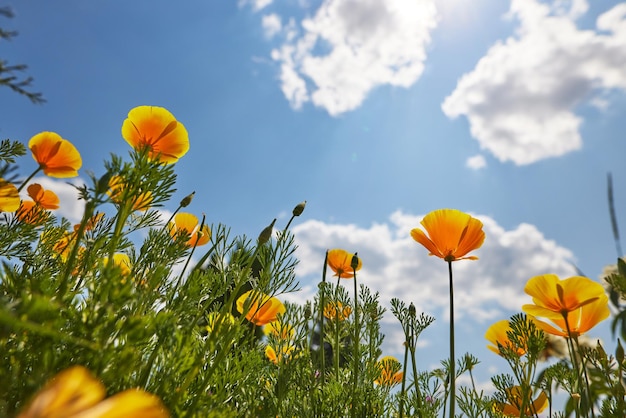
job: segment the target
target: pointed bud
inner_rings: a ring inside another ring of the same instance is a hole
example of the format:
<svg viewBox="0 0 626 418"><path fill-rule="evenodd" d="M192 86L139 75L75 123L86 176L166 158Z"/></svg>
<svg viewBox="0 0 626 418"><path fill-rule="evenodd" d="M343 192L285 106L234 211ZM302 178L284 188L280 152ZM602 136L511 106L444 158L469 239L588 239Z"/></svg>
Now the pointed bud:
<svg viewBox="0 0 626 418"><path fill-rule="evenodd" d="M193 192L182 199L180 203L180 207L183 208L188 206L191 202L195 194L195 191L193 191Z"/></svg>
<svg viewBox="0 0 626 418"><path fill-rule="evenodd" d="M617 343L616 352L616 360L618 361L619 365L622 365L624 361L625 353L624 354L624 349L619 339L618 339Z"/></svg>
<svg viewBox="0 0 626 418"><path fill-rule="evenodd" d="M276 221L276 217L265 229L264 227L263 231L259 234L258 241L258 245L262 245L269 241L272 235L274 225Z"/></svg>
<svg viewBox="0 0 626 418"><path fill-rule="evenodd" d="M303 212L305 208L307 202L306 200L302 202L301 202L297 205L294 208L292 212L293 216L300 216Z"/></svg>
<svg viewBox="0 0 626 418"><path fill-rule="evenodd" d="M96 193L99 194L104 194L109 188L109 183L112 176L111 172L107 171L100 179L98 179L96 186Z"/></svg>
<svg viewBox="0 0 626 418"><path fill-rule="evenodd" d="M351 266L353 270L356 270L358 267L359 263L359 259L357 255L358 253L355 252L351 260Z"/></svg>
<svg viewBox="0 0 626 418"><path fill-rule="evenodd" d="M411 301L408 311L409 311L409 315L413 318L416 316L416 309L413 303Z"/></svg>

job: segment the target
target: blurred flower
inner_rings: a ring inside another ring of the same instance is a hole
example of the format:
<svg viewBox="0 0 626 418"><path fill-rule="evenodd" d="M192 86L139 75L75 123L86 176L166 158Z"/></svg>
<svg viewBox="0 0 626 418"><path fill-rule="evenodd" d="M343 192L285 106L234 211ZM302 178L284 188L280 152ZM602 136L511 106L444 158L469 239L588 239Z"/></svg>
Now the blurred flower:
<svg viewBox="0 0 626 418"><path fill-rule="evenodd" d="M330 268L335 272L334 276L341 278L351 278L355 275L353 269L351 265L354 254L348 252L342 249L333 249L328 252L328 256L327 263ZM360 270L362 266L361 258L358 259L358 264L355 270Z"/></svg>
<svg viewBox="0 0 626 418"><path fill-rule="evenodd" d="M203 225L201 229L197 217L192 214L188 213L182 213L182 212L175 215L173 222L170 222L169 227L170 235L175 238L177 237L180 231L184 231L190 236L186 244L189 247L199 246L207 244L210 240L211 236L211 232L208 225Z"/></svg>
<svg viewBox="0 0 626 418"><path fill-rule="evenodd" d="M223 314L219 312L210 312L207 316L207 321L206 330L210 333L217 329L223 329L230 325L232 325L235 323L235 319L232 314L228 313Z"/></svg>
<svg viewBox="0 0 626 418"><path fill-rule="evenodd" d="M513 343L509 338L508 334L511 330L510 324L509 320L502 320L495 323L489 327L485 334L485 338L493 345L488 345L487 348L499 355L503 355L500 350L500 347L507 348L513 351L519 356L523 356L526 352L527 348L526 346L520 347Z"/></svg>
<svg viewBox="0 0 626 418"><path fill-rule="evenodd" d="M42 232L40 239L41 243L44 243L52 246L52 249L55 255L59 257L65 262L70 253L71 248L71 244L74 238L75 238L75 234L68 231L64 231L60 237L56 234L51 230Z"/></svg>
<svg viewBox="0 0 626 418"><path fill-rule="evenodd" d="M353 309L349 306L343 306L342 303L337 301L338 302L331 302L326 305L324 309L323 313L325 317L332 320L336 319L339 321L344 321L351 313Z"/></svg>
<svg viewBox="0 0 626 418"><path fill-rule="evenodd" d="M153 106L139 106L132 109L128 114L128 118L124 120L122 127L122 137L137 151L147 148L149 160L158 160L166 164L176 163L189 149L189 141L187 131L182 123L178 122L172 114L164 108Z"/></svg>
<svg viewBox="0 0 626 418"><path fill-rule="evenodd" d="M130 259L128 255L123 253L115 253L113 256L113 264L120 268L122 276L128 276L131 272L132 268L131 267L131 263ZM105 257L103 261L105 265L108 263L108 257Z"/></svg>
<svg viewBox="0 0 626 418"><path fill-rule="evenodd" d="M267 344L265 350L265 354L268 359L274 364L278 364L288 357L294 351L295 347L292 345L283 345L283 346L278 354L275 350L271 345Z"/></svg>
<svg viewBox="0 0 626 418"><path fill-rule="evenodd" d="M121 204L124 199L128 199L130 197L124 195L125 185L121 176L112 176L109 181L109 189L107 193L111 199L116 204ZM139 190L136 196L133 196L133 210L146 211L152 202L153 198L151 191L143 191Z"/></svg>
<svg viewBox="0 0 626 418"><path fill-rule="evenodd" d="M522 392L520 386L514 386L506 390L507 403L496 403L495 408L504 415L512 417L519 417L523 414L520 409L522 406ZM548 398L545 392L542 391L534 402L530 399L527 400L526 406L523 416L535 416L547 408L548 404Z"/></svg>
<svg viewBox="0 0 626 418"><path fill-rule="evenodd" d="M567 345L565 340L560 336L553 335L548 333L544 333L546 338L545 345L544 349L539 353L538 358L541 361L547 361L553 358L559 359L564 359L568 357Z"/></svg>
<svg viewBox="0 0 626 418"><path fill-rule="evenodd" d="M16 213L17 218L23 222L31 224L38 224L45 212L45 210L54 210L59 208L59 198L53 191L44 189L40 184L34 183L28 186L27 191L32 200L28 201L22 201L20 207Z"/></svg>
<svg viewBox="0 0 626 418"><path fill-rule="evenodd" d="M555 274L546 274L531 278L527 283L524 290L533 298L534 304L525 304L522 308L535 322L538 327L550 334L572 337L581 335L609 316L608 297L605 293L602 285L586 277L576 276L561 280ZM560 330L545 322L536 319L536 317L545 318L558 326Z"/></svg>
<svg viewBox="0 0 626 418"><path fill-rule="evenodd" d="M238 312L244 314L245 314L246 319L258 326L265 325L276 320L279 315L285 313L285 307L279 299L257 291L252 290L245 293L238 298L236 303Z"/></svg>
<svg viewBox="0 0 626 418"><path fill-rule="evenodd" d="M263 330L266 335L272 335L282 340L287 341L293 339L295 334L295 330L293 326L287 323L284 323L282 319L278 319L263 326Z"/></svg>
<svg viewBox="0 0 626 418"><path fill-rule="evenodd" d="M61 372L54 377L36 394L34 398L17 418L128 418L140 416L144 418L167 418L169 414L158 397L140 390L134 389L127 390L104 400L106 391L101 382L94 378L88 370L81 366L74 366Z"/></svg>
<svg viewBox="0 0 626 418"><path fill-rule="evenodd" d="M466 213L453 209L441 209L429 212L421 222L428 235L418 228L411 229L411 235L413 239L425 247L433 255L441 258L448 262L463 259L478 259L474 256L465 257L468 253L481 247L484 241L485 236L482 222Z"/></svg>
<svg viewBox="0 0 626 418"><path fill-rule="evenodd" d="M29 145L33 157L45 174L51 177L63 178L74 177L78 176L78 170L82 165L82 160L80 155L76 148L70 142L53 132L42 132L30 138Z"/></svg>
<svg viewBox="0 0 626 418"><path fill-rule="evenodd" d="M380 370L380 375L375 381L375 383L380 385L387 386L393 386L397 384L402 382L403 377L403 373L401 370L401 364L395 357L391 356L385 356L377 362L377 364Z"/></svg>
<svg viewBox="0 0 626 418"><path fill-rule="evenodd" d="M13 184L8 182L2 178L0 178L0 212L14 212L19 208L20 204L20 198L19 193L17 189Z"/></svg>

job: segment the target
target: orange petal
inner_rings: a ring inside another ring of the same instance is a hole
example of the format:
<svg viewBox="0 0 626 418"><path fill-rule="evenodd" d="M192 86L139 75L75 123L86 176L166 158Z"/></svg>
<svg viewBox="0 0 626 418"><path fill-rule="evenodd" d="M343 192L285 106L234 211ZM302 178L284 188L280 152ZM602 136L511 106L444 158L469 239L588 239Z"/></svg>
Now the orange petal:
<svg viewBox="0 0 626 418"><path fill-rule="evenodd" d="M64 139L59 135L53 132L42 132L30 138L29 147L35 160L42 168L45 174L52 177L63 178L74 177L78 176L78 170L82 165L82 159L77 149L68 141Z"/></svg>
<svg viewBox="0 0 626 418"><path fill-rule="evenodd" d="M13 184L8 182L2 178L0 178L0 212L13 212L17 210L20 206L20 198L19 193L17 189Z"/></svg>

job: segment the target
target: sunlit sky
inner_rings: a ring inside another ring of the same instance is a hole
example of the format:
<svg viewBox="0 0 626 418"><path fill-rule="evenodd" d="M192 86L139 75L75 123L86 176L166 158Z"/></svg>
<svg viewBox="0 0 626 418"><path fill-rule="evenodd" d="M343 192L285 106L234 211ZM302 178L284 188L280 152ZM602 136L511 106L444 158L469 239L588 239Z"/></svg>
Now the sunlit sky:
<svg viewBox="0 0 626 418"><path fill-rule="evenodd" d="M296 271L303 290L283 298L292 301L310 300L319 279L326 249L338 247L358 252L364 263L358 279L380 293L384 306L396 296L438 319L423 335L419 355L421 368L435 367L447 351L447 271L444 261L430 257L408 234L430 210L449 207L472 213L485 223L486 239L476 261L455 262L457 329L460 353L469 351L483 361L477 374L487 389L490 373L507 371L505 362L486 350L483 334L490 324L518 312L529 299L523 292L524 283L535 274L552 273L565 277L575 274L574 265L594 280L617 256L612 236L606 194L607 172L613 175L618 218L625 223L626 193L625 135L626 129L626 3L617 1L557 0L265 0L168 2L160 0L63 1L1 1L16 13L13 19L0 18L0 27L20 32L11 42L0 42L0 56L11 64L27 63L34 90L41 91L48 102L37 106L6 88L0 89L0 137L26 142L40 131L55 131L76 145L84 160L77 184L87 180L89 171L102 175L108 154L127 155L129 148L119 130L129 110L141 104L167 107L188 130L192 147L176 166L178 192L164 210L172 212L182 197L195 190L197 195L187 210L231 227L233 233L253 237L275 217L279 228L285 224L295 203L308 200L305 212L293 225L300 263ZM76 222L81 211L65 182L36 178L62 195L60 214ZM385 314L385 354L402 356L401 336L392 314ZM590 334L613 347L607 321ZM18 162L24 176L36 167L27 155Z"/></svg>

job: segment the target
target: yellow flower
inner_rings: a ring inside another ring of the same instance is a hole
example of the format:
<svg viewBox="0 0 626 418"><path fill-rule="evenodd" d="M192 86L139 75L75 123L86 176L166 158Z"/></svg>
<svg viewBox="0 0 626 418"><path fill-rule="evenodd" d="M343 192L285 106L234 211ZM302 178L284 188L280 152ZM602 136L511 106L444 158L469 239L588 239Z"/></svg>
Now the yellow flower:
<svg viewBox="0 0 626 418"><path fill-rule="evenodd" d="M328 256L327 263L330 268L335 272L334 276L341 278L351 278L355 275L352 266L352 260L355 255L348 252L342 249L333 249L328 252ZM357 257L358 259L358 264L355 270L360 270L362 266L361 259Z"/></svg>
<svg viewBox="0 0 626 418"><path fill-rule="evenodd" d="M29 147L35 160L43 170L45 174L51 177L63 178L74 177L78 176L78 170L82 165L82 160L80 155L76 148L70 142L53 132L42 132L30 138Z"/></svg>
<svg viewBox="0 0 626 418"><path fill-rule="evenodd" d="M401 370L401 364L395 357L391 356L385 356L377 362L380 371L380 375L375 381L375 383L380 385L387 386L393 386L397 384L402 382L403 377L403 373Z"/></svg>
<svg viewBox="0 0 626 418"><path fill-rule="evenodd" d="M210 333L217 329L223 329L235 323L235 320L231 313L227 313L223 314L219 312L210 312L207 317L207 321L206 330Z"/></svg>
<svg viewBox="0 0 626 418"><path fill-rule="evenodd" d="M441 209L429 212L421 222L428 235L418 228L411 229L411 235L414 240L421 244L433 255L441 258L448 262L463 259L478 259L474 256L465 257L468 253L481 247L484 241L485 236L482 222L466 213L453 209Z"/></svg>
<svg viewBox="0 0 626 418"><path fill-rule="evenodd" d="M278 319L263 326L263 330L266 335L272 335L282 340L291 340L295 334L295 330L292 325L285 323L280 319Z"/></svg>
<svg viewBox="0 0 626 418"><path fill-rule="evenodd" d="M182 213L182 212L175 215L173 222L170 222L169 227L170 235L175 238L178 236L179 231L185 231L189 238L186 244L189 247L199 246L207 244L210 240L211 236L211 232L208 225L203 225L201 229L197 217L189 213Z"/></svg>
<svg viewBox="0 0 626 418"><path fill-rule="evenodd" d="M336 319L339 321L344 321L351 313L353 309L349 306L343 306L341 302L329 302L325 307L323 313L326 318L331 319Z"/></svg>
<svg viewBox="0 0 626 418"><path fill-rule="evenodd" d="M81 366L74 366L59 373L39 391L31 402L17 418L128 418L140 416L146 418L165 418L169 416L160 399L153 395L137 389L130 389L105 399L106 391L101 382L94 378L88 370Z"/></svg>
<svg viewBox="0 0 626 418"><path fill-rule="evenodd" d="M13 184L8 182L2 178L0 178L0 212L14 212L19 208L20 204L20 198L19 193L17 189Z"/></svg>
<svg viewBox="0 0 626 418"><path fill-rule="evenodd" d="M499 347L505 347L512 350L519 356L526 354L527 346L521 347L514 344L509 338L507 334L511 329L509 320L502 320L495 323L489 327L485 334L485 338L493 345L488 345L487 348L499 355L503 355L500 351Z"/></svg>
<svg viewBox="0 0 626 418"><path fill-rule="evenodd" d="M286 310L285 307L279 299L253 290L245 293L238 298L236 303L238 312L244 314L244 309L246 319L258 326L265 325L276 320L279 314L284 314Z"/></svg>
<svg viewBox="0 0 626 418"><path fill-rule="evenodd" d="M608 297L605 293L603 286L586 277L576 276L561 280L555 274L546 274L531 278L527 283L524 290L533 298L534 304L523 305L522 309L534 320L538 327L550 334L563 336L576 337L588 331L611 314L608 305ZM536 317L546 318L561 329L557 329L547 323L536 319Z"/></svg>
<svg viewBox="0 0 626 418"><path fill-rule="evenodd" d="M272 346L267 345L265 349L265 355L272 363L277 364L282 361L288 358L290 354L294 351L295 347L292 345L284 345L278 354Z"/></svg>
<svg viewBox="0 0 626 418"><path fill-rule="evenodd" d="M125 197L124 194L125 185L122 178L119 176L112 176L109 182L109 189L107 193L113 202L119 205ZM151 191L139 191L137 195L133 197L133 210L138 211L146 211L152 202L153 198Z"/></svg>
<svg viewBox="0 0 626 418"><path fill-rule="evenodd" d="M131 267L131 263L130 259L128 255L123 253L115 253L113 256L113 264L117 266L120 269L122 276L128 276L131 272L132 268ZM108 262L108 257L103 258L103 263L106 265Z"/></svg>
<svg viewBox="0 0 626 418"><path fill-rule="evenodd" d="M128 114L128 118L122 124L122 136L137 152L147 147L149 159L158 161L168 164L177 162L179 158L186 154L189 148L188 134L183 124L177 121L173 115L165 108L153 106L139 106L132 109Z"/></svg>
<svg viewBox="0 0 626 418"><path fill-rule="evenodd" d="M514 386L506 390L507 403L496 403L495 408L504 415L514 417L518 417L522 415L520 408L522 407L522 392L520 386ZM539 395L536 400L532 401L529 398L524 412L524 416L534 416L545 410L548 405L548 398L545 392L542 391Z"/></svg>

